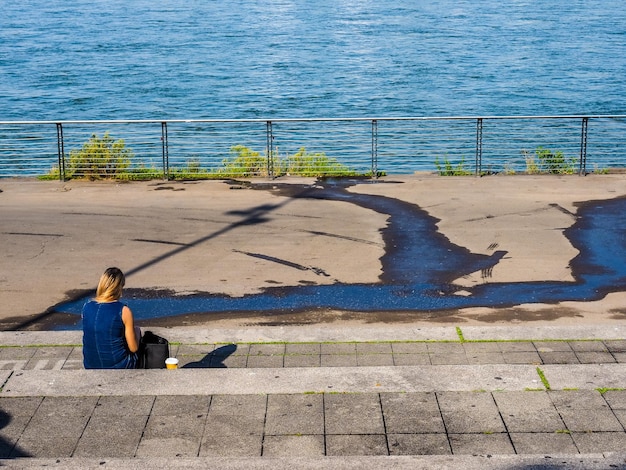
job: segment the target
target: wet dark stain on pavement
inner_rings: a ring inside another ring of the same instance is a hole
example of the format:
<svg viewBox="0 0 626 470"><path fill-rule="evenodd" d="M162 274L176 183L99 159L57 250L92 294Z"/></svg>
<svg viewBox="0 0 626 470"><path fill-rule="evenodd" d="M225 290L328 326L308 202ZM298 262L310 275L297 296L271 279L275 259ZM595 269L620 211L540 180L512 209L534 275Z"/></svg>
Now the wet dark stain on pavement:
<svg viewBox="0 0 626 470"><path fill-rule="evenodd" d="M378 283L284 286L267 287L262 293L237 297L201 292L191 295L177 296L165 291L144 291L127 289L125 299L133 310L137 319L180 324L183 320L267 316L287 317L301 313L315 317L314 312L339 311L359 316L389 314L433 319L439 315L448 317L457 309L469 307L487 307L510 308L523 303L554 303L564 301L588 301L600 299L608 293L626 289L626 197L577 204L576 222L563 233L579 252L570 265L575 282L549 282L487 283L472 287L461 287L451 284L454 279L479 271L486 277L507 252L498 250L489 255L477 254L453 243L437 230L437 219L416 205L384 196L352 193L347 188L356 184L385 184L371 181L320 180L314 186L275 183L246 185L251 189L269 191L285 197L347 202L389 216L388 225L381 229L385 250L381 258L382 274ZM87 296L83 295L49 309L49 313L79 314ZM251 214L241 214L248 217L243 223L262 223L271 216L272 206ZM63 329L79 327L77 321L70 325L55 325ZM493 251L498 246L493 244L488 248ZM250 253L254 258L264 256Z"/></svg>

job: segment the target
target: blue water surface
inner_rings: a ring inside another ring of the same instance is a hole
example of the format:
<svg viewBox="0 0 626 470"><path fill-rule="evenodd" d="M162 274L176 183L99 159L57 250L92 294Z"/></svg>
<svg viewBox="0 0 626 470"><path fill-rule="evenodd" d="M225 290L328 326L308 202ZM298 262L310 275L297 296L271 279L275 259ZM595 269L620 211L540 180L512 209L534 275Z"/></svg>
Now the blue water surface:
<svg viewBox="0 0 626 470"><path fill-rule="evenodd" d="M273 118L278 117L376 117L461 115L626 114L624 79L626 72L626 11L623 0L480 1L454 0L235 0L226 2L199 0L176 1L170 0L3 0L0 24L0 120Z"/></svg>

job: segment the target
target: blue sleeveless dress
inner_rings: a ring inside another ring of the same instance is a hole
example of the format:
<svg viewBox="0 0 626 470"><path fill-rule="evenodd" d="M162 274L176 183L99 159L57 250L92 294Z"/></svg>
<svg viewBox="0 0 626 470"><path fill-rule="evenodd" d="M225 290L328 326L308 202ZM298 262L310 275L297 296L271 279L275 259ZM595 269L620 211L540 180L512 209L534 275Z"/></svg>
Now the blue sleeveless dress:
<svg viewBox="0 0 626 470"><path fill-rule="evenodd" d="M85 304L82 311L83 331L83 360L85 369L121 369L136 368L137 362L137 354L129 351L126 342L124 324L122 320L122 310L125 305L121 302L100 303L93 300Z"/></svg>

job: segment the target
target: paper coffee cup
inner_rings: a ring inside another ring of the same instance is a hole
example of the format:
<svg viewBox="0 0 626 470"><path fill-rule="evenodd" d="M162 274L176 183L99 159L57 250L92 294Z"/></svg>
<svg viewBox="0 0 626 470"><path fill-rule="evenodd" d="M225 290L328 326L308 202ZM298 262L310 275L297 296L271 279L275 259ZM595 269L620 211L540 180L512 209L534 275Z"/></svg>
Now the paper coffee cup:
<svg viewBox="0 0 626 470"><path fill-rule="evenodd" d="M177 358L169 357L171 358L167 358L165 362L167 370L168 369L177 369L178 367L179 360Z"/></svg>

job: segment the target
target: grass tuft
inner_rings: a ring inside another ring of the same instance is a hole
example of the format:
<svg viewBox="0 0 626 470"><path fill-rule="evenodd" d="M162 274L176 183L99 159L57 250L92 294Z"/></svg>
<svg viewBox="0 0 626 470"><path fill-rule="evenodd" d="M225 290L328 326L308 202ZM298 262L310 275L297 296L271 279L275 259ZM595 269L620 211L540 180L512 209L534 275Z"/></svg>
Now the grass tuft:
<svg viewBox="0 0 626 470"><path fill-rule="evenodd" d="M537 366L536 370L546 390L550 390L551 388L549 383L543 371L543 370L538 367Z"/></svg>
<svg viewBox="0 0 626 470"><path fill-rule="evenodd" d="M456 329L457 334L461 343L465 343L466 341L464 337L463 333L460 327L457 326Z"/></svg>
<svg viewBox="0 0 626 470"><path fill-rule="evenodd" d="M597 391L602 395L610 391L623 391L626 389L622 388L617 388L603 387L602 387L594 389Z"/></svg>

